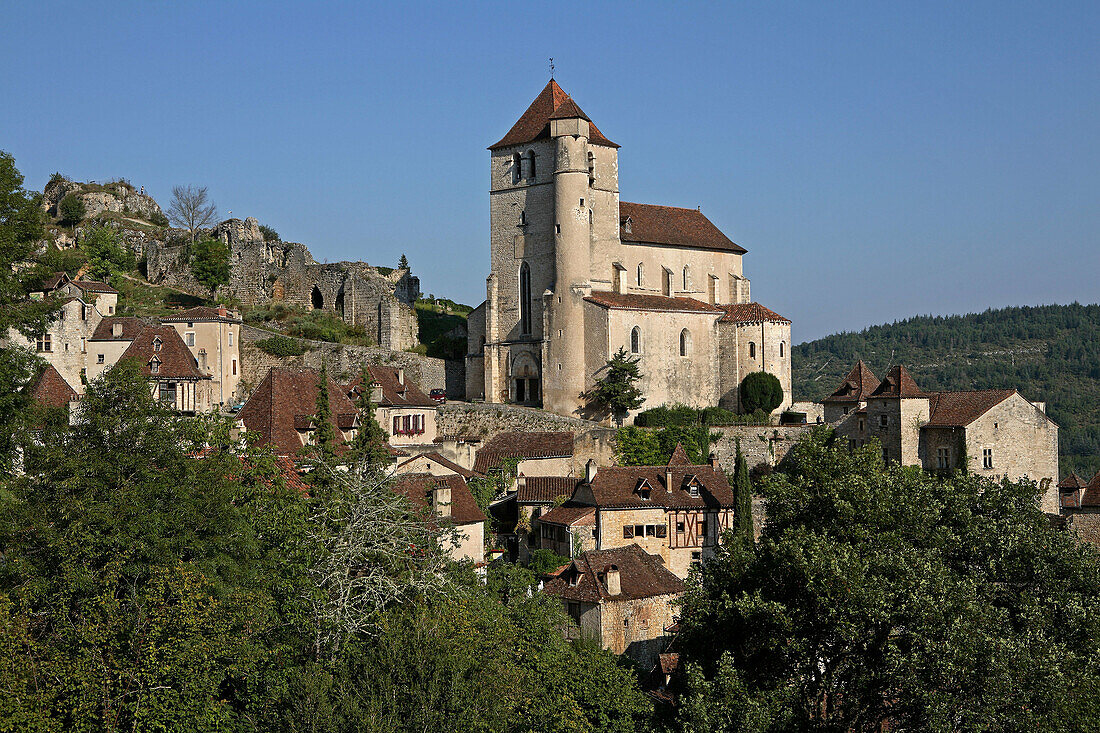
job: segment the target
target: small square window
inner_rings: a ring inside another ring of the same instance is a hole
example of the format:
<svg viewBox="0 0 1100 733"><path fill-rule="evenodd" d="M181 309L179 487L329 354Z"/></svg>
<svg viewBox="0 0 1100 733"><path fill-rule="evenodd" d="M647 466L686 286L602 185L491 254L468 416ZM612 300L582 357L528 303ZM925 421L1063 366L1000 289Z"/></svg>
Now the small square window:
<svg viewBox="0 0 1100 733"><path fill-rule="evenodd" d="M884 414L880 416L880 428L884 428L888 427L889 421L889 416Z"/></svg>
<svg viewBox="0 0 1100 733"><path fill-rule="evenodd" d="M97 357L97 364L101 364L105 363L105 355L103 354L98 354Z"/></svg>

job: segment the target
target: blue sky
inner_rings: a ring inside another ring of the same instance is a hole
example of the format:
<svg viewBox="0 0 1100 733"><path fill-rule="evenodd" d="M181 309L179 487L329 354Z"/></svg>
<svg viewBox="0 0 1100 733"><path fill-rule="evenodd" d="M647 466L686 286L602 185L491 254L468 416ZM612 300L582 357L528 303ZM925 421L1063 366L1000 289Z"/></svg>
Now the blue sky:
<svg viewBox="0 0 1100 733"><path fill-rule="evenodd" d="M438 4L150 2L38 4L5 3L0 18L0 148L13 154L30 187L40 189L55 170L79 180L125 177L166 203L173 184L206 184L223 215L252 216L310 247L317 260L359 259L390 266L406 252L426 292L474 304L482 301L488 266L488 145L500 138L547 82L547 56L555 57L557 80L620 149L620 188L624 200L695 207L750 251L744 262L756 299L793 319L795 342L918 314L948 314L1008 305L1098 301L1100 276L1100 3L654 3L550 5L543 3Z"/></svg>

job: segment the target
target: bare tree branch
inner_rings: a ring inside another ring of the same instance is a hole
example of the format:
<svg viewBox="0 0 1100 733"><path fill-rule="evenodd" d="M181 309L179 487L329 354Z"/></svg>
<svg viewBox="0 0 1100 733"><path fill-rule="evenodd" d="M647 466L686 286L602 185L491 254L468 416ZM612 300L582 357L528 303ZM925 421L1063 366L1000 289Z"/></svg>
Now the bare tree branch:
<svg viewBox="0 0 1100 733"><path fill-rule="evenodd" d="M208 200L208 187L195 187L189 186L174 186L173 191L173 197L166 211L169 220L175 225L188 230L191 238L191 243L194 244L196 231L215 223L218 215L216 206Z"/></svg>

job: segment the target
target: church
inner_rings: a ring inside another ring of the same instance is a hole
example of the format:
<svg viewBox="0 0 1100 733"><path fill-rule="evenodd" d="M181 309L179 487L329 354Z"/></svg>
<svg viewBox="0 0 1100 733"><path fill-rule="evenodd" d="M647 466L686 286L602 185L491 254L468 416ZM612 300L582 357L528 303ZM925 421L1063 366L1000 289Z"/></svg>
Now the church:
<svg viewBox="0 0 1100 733"><path fill-rule="evenodd" d="M581 396L602 376L606 363L621 348L639 361L644 409L675 403L739 409L739 383L751 372L764 370L777 376L785 392L781 412L791 403L790 320L750 299L750 282L741 265L746 249L733 242L699 210L619 201L618 144L609 140L552 78L506 135L490 147L490 273L486 282L486 300L468 316L467 399L535 406L563 415L600 419Z"/></svg>

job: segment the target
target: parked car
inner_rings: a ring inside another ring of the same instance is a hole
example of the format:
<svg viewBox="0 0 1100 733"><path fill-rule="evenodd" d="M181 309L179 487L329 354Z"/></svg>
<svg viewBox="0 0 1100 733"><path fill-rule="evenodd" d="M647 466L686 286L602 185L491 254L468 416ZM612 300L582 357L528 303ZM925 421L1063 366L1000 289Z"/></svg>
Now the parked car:
<svg viewBox="0 0 1100 733"><path fill-rule="evenodd" d="M444 404L446 401L446 393L444 389L440 388L430 389L429 397L433 400L438 404Z"/></svg>

